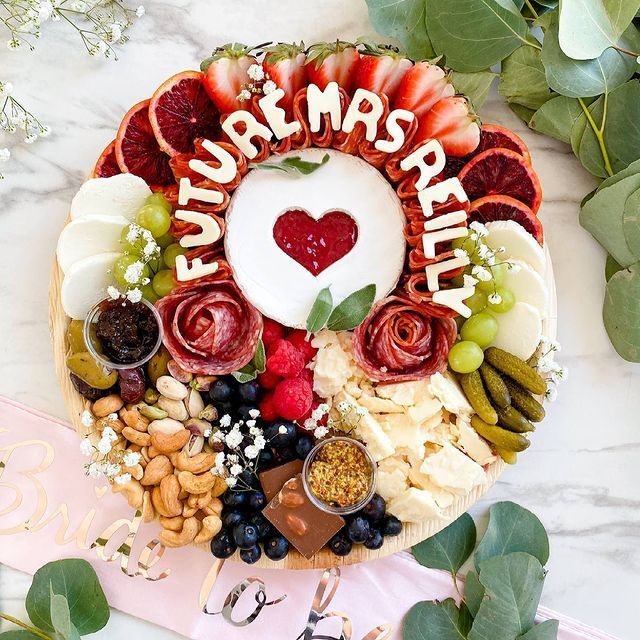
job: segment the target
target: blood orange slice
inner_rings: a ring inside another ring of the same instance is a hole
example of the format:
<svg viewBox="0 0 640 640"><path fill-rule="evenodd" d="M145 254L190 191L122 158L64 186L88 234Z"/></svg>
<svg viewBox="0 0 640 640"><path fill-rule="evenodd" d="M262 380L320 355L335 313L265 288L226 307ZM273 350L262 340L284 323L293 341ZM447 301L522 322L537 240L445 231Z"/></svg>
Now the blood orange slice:
<svg viewBox="0 0 640 640"><path fill-rule="evenodd" d="M481 128L481 137L479 146L477 150L478 153L493 148L504 148L512 150L520 154L529 162L531 162L531 158L527 147L523 140L512 131L499 125L493 124L483 124Z"/></svg>
<svg viewBox="0 0 640 640"><path fill-rule="evenodd" d="M107 178L121 173L120 167L118 165L115 152L115 139L104 149L97 161L91 176L93 178Z"/></svg>
<svg viewBox="0 0 640 640"><path fill-rule="evenodd" d="M485 151L472 158L460 171L459 178L470 200L474 200L489 195L497 194L510 196L528 205L535 214L539 208L542 199L540 183L536 173L528 162L517 152L502 147Z"/></svg>
<svg viewBox="0 0 640 640"><path fill-rule="evenodd" d="M201 137L207 138L215 137L219 130L219 112L206 93L203 83L204 74L196 71L185 71L171 77L157 89L151 99L149 107L149 119L160 148L171 156L194 151L194 139Z"/></svg>
<svg viewBox="0 0 640 640"><path fill-rule="evenodd" d="M505 195L491 195L472 201L468 214L469 221L478 221L484 223L501 220L511 220L517 222L541 244L543 240L543 230L542 225L531 209L519 200Z"/></svg>
<svg viewBox="0 0 640 640"><path fill-rule="evenodd" d="M118 130L115 143L115 151L117 162L122 172L136 175L142 178L150 185L167 186L175 181L169 165L170 157L160 149L149 120L148 109L150 100L145 100L132 107L125 116Z"/></svg>

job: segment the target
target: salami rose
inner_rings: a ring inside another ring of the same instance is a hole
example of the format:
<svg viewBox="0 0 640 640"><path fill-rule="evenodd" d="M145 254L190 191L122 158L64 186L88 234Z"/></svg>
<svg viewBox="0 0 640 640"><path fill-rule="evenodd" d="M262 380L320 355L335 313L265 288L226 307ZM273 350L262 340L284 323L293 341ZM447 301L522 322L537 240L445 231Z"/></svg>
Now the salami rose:
<svg viewBox="0 0 640 640"><path fill-rule="evenodd" d="M230 279L216 282L207 281L179 287L155 304L162 319L164 333L163 340L172 357L181 368L192 373L206 375L219 375L230 374L248 364L254 356L263 324L261 314L246 301L235 284Z"/></svg>
<svg viewBox="0 0 640 640"><path fill-rule="evenodd" d="M358 364L371 379L380 382L396 382L418 380L444 370L446 366L448 353L457 336L457 328L454 319L433 316L429 305L415 303L404 297L392 295L376 303L365 320L353 333L354 356Z"/></svg>

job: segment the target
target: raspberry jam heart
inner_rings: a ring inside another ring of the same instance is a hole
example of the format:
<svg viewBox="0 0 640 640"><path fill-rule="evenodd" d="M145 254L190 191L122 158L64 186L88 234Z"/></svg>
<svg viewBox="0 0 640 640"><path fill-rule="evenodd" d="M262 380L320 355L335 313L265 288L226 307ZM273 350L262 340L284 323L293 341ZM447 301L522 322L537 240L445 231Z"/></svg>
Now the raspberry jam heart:
<svg viewBox="0 0 640 640"><path fill-rule="evenodd" d="M350 215L342 211L329 211L316 220L303 209L289 209L277 218L273 230L273 236L276 243L282 251L309 271L312 275L316 276L349 253L353 249L358 237L358 226Z"/></svg>

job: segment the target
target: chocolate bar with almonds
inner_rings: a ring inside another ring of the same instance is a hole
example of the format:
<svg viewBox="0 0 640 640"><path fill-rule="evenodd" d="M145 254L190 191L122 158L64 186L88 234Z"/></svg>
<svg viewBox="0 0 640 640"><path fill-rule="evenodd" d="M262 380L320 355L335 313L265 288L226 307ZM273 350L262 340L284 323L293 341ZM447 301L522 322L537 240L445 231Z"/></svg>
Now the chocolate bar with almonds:
<svg viewBox="0 0 640 640"><path fill-rule="evenodd" d="M294 477L302 471L303 465L303 460L297 459L259 473L258 476L261 484L262 490L266 497L268 502L272 500L282 488L286 481Z"/></svg>

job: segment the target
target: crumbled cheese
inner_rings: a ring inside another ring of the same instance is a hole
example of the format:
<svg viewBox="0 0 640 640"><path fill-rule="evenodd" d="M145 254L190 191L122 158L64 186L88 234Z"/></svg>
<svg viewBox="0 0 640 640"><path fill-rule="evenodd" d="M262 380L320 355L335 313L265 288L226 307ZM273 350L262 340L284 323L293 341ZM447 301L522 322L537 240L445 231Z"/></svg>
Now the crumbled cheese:
<svg viewBox="0 0 640 640"><path fill-rule="evenodd" d="M446 443L440 451L426 457L420 469L422 473L428 475L435 484L458 494L465 494L484 481L484 471L481 466L452 445Z"/></svg>
<svg viewBox="0 0 640 640"><path fill-rule="evenodd" d="M440 400L446 410L457 415L470 416L474 411L464 395L457 382L453 376L447 372L445 375L438 373L434 374L431 378L429 388L432 394Z"/></svg>
<svg viewBox="0 0 640 640"><path fill-rule="evenodd" d="M334 396L343 388L354 373L354 369L351 357L345 351L337 338L337 333L325 329L317 334L312 341L312 346L318 349L314 367L314 390L320 397L327 398Z"/></svg>
<svg viewBox="0 0 640 640"><path fill-rule="evenodd" d="M428 492L411 486L407 491L390 501L387 505L387 511L401 520L407 522L420 522L432 518L441 518L442 514L441 510L432 495Z"/></svg>

